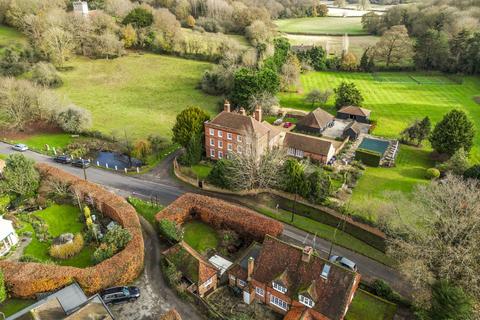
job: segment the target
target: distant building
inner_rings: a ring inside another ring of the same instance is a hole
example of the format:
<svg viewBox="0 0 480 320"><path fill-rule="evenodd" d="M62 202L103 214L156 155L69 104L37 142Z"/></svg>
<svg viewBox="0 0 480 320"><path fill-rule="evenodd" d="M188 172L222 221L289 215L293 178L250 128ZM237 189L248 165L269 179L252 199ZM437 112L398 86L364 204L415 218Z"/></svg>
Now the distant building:
<svg viewBox="0 0 480 320"><path fill-rule="evenodd" d="M334 116L320 108L317 108L298 121L296 125L296 131L302 131L311 133L320 134L327 128L333 125L335 120Z"/></svg>
<svg viewBox="0 0 480 320"><path fill-rule="evenodd" d="M205 142L206 156L211 159L217 160L226 157L228 153L243 153L254 152L259 156L266 150L280 144L281 136L281 131L271 125L262 119L262 110L259 106L255 110L253 116L246 115L245 109L240 108L239 112L232 112L230 108L230 103L225 100L224 107L224 111L217 115L213 120L205 122Z"/></svg>
<svg viewBox="0 0 480 320"><path fill-rule="evenodd" d="M285 315L284 320L342 320L345 316L360 282L361 275L321 258L314 253L311 247L302 248L282 241L267 235L259 252L252 251L238 261L229 271L229 284L242 289L244 302L248 304L255 300L266 304L274 310Z"/></svg>
<svg viewBox="0 0 480 320"><path fill-rule="evenodd" d="M355 106L346 106L341 108L341 109L337 111L337 118L342 119L349 119L354 120L361 123L370 123L370 117L371 111L367 109Z"/></svg>
<svg viewBox="0 0 480 320"><path fill-rule="evenodd" d="M2 256L6 254L10 251L11 247L17 244L18 242L18 237L15 231L13 226L12 221L4 219L0 216L0 256Z"/></svg>
<svg viewBox="0 0 480 320"><path fill-rule="evenodd" d="M7 318L7 320L12 320L16 319L21 320L89 320L94 319L111 320L115 319L98 294L88 298L77 283L74 283L54 293L53 293Z"/></svg>
<svg viewBox="0 0 480 320"><path fill-rule="evenodd" d="M88 2L84 1L74 1L73 4L73 10L75 13L79 13L83 15L83 16L87 16L89 13Z"/></svg>

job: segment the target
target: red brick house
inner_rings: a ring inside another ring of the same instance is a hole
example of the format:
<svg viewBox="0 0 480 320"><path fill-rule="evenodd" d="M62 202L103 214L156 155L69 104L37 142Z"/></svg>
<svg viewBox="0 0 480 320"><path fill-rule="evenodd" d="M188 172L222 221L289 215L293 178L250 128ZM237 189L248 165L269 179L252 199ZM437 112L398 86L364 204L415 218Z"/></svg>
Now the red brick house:
<svg viewBox="0 0 480 320"><path fill-rule="evenodd" d="M227 156L228 153L233 152L239 153L255 151L257 155L261 155L267 148L271 148L280 144L281 136L281 131L271 125L262 119L262 111L260 107L256 108L252 116L246 115L245 109L241 108L239 112L231 112L229 101L225 101L224 106L224 110L211 121L206 121L204 125L205 131L205 146L207 158L217 160Z"/></svg>
<svg viewBox="0 0 480 320"><path fill-rule="evenodd" d="M333 141L313 136L302 134L296 133L292 133L288 132L285 136L283 144L287 151L287 155L299 158L305 158L307 157L321 162L325 164L337 153L337 149L336 149Z"/></svg>
<svg viewBox="0 0 480 320"><path fill-rule="evenodd" d="M256 255L255 250L248 250L245 256L239 259L228 272L229 278L229 284L242 288L244 303L250 303L254 300L267 304L276 311L285 315L284 319L293 320L309 319L318 320L343 320L360 282L360 275L330 262L315 255L311 247L302 248L282 241L267 235L261 248Z"/></svg>

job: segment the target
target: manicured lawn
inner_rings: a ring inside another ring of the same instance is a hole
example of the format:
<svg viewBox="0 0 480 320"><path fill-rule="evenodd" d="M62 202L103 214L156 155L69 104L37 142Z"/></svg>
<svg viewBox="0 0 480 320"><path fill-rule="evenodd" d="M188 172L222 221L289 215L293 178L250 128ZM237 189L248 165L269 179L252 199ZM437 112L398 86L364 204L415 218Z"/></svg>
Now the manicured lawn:
<svg viewBox="0 0 480 320"><path fill-rule="evenodd" d="M335 228L318 222L308 218L299 215L295 215L293 223L291 221L291 212L281 209L277 210L262 206L257 205L256 210L261 213L268 216L285 223L290 224L300 229L316 235L319 237L332 241L336 244L364 255L387 265L393 265L393 260L391 259L382 252L372 247L366 243L338 229L334 238Z"/></svg>
<svg viewBox="0 0 480 320"><path fill-rule="evenodd" d="M150 134L156 134L170 137L172 127L179 112L189 106L199 106L212 115L217 114L217 103L219 98L206 95L196 88L204 71L210 68L211 64L207 63L173 57L147 53L143 54L131 53L127 56L112 60L92 60L85 58L76 58L66 64L74 69L62 72L63 86L58 89L59 94L64 95L74 103L91 111L93 116L93 129L108 134L113 134L119 137L124 135L124 129L132 136L145 138Z"/></svg>
<svg viewBox="0 0 480 320"><path fill-rule="evenodd" d="M212 169L213 168L212 165L208 164L196 164L198 165L193 165L191 168L193 172L197 175L199 179L204 179L208 176Z"/></svg>
<svg viewBox="0 0 480 320"><path fill-rule="evenodd" d="M155 220L155 216L159 211L163 209L163 206L150 202L142 200L138 198L133 197L129 197L128 202L136 209L137 213L141 215L142 216L153 225L155 225L156 221Z"/></svg>
<svg viewBox="0 0 480 320"><path fill-rule="evenodd" d="M3 54L4 49L9 46L12 45L22 43L26 43L26 40L24 36L19 32L12 28L2 25L0 25L0 55Z"/></svg>
<svg viewBox="0 0 480 320"><path fill-rule="evenodd" d="M36 300L30 299L19 299L11 298L13 299L8 299L1 303L0 306L0 312L4 314L7 318L8 317L23 309L36 302Z"/></svg>
<svg viewBox="0 0 480 320"><path fill-rule="evenodd" d="M275 23L281 32L292 33L322 35L342 35L346 33L353 35L363 35L367 33L362 28L361 21L361 17L317 17L315 18L297 18L276 20Z"/></svg>
<svg viewBox="0 0 480 320"><path fill-rule="evenodd" d="M396 312L396 305L379 298L366 292L362 290L357 290L357 291L346 315L345 319L348 320L393 320L394 316Z"/></svg>
<svg viewBox="0 0 480 320"><path fill-rule="evenodd" d="M68 232L75 234L81 232L85 226L79 219L80 211L76 207L68 205L54 205L34 214L44 220L48 226L48 230L49 234L55 237ZM63 260L53 258L48 254L50 245L48 242L42 242L38 239L32 226L26 222L21 231L27 231L31 232L33 236L31 242L24 250L24 255L29 255L35 257L41 261L53 261L58 264L63 265L81 267L81 268L93 265L91 257L95 249L89 246L85 246L80 253L71 258Z"/></svg>
<svg viewBox="0 0 480 320"><path fill-rule="evenodd" d="M52 150L53 146L57 149L60 148L64 148L75 139L69 134L65 133L56 133L54 134L50 133L41 134L35 135L25 139L19 140L15 142L23 143L29 146L30 149L46 151L46 144L48 144Z"/></svg>
<svg viewBox="0 0 480 320"><path fill-rule="evenodd" d="M191 221L184 224L183 229L184 234L183 239L184 241L198 252L203 253L209 249L213 249L217 247L219 241L217 232L213 228L206 224L200 221Z"/></svg>
<svg viewBox="0 0 480 320"><path fill-rule="evenodd" d="M463 84L418 84L411 76L425 81L425 74L419 73L379 73L379 82L369 73L325 72L312 72L301 76L301 81L303 89L303 94L289 93L280 94L280 101L282 106L308 110L312 109L311 105L304 102L304 95L314 88L324 89L337 87L343 81L354 82L360 90L365 98L364 107L372 110L372 118L378 122L374 134L386 137L397 137L404 128L414 120L429 116L432 122L436 123L449 111L454 108L464 110L480 129L480 107L472 98L480 94L480 77L465 77ZM480 161L480 130L478 130L471 156L473 161ZM335 113L334 106L334 96L327 103L326 109L333 114ZM438 83L440 77L444 81L451 83L447 78L436 75L428 78Z"/></svg>

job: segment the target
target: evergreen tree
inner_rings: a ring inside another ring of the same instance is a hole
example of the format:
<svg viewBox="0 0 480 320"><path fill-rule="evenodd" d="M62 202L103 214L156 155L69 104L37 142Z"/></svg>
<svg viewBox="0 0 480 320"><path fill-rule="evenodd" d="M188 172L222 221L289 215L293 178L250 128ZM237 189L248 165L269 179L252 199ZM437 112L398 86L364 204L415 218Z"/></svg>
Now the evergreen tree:
<svg viewBox="0 0 480 320"><path fill-rule="evenodd" d="M465 112L454 109L445 115L443 119L436 125L429 139L433 147L438 153L452 156L456 151L462 148L468 153L471 149L473 145L473 141L475 134L474 124L467 116Z"/></svg>
<svg viewBox="0 0 480 320"><path fill-rule="evenodd" d="M1 303L6 300L7 296L7 292L4 279L4 275L2 270L0 270L0 303Z"/></svg>
<svg viewBox="0 0 480 320"><path fill-rule="evenodd" d="M361 58L360 61L359 68L360 70L365 72L369 72L369 59L370 61L368 54L369 48L367 48L363 53Z"/></svg>
<svg viewBox="0 0 480 320"><path fill-rule="evenodd" d="M192 135L198 136L202 134L204 129L204 122L210 119L209 115L204 111L197 107L188 107L178 114L176 118L176 122L172 130L173 134L172 141L179 144L184 147L186 147L191 139Z"/></svg>
<svg viewBox="0 0 480 320"><path fill-rule="evenodd" d="M199 141L203 138L202 137L197 135L192 135L190 139L188 144L187 144L185 153L180 157L180 161L183 165L190 166L197 164L201 161L202 155L203 154L202 141Z"/></svg>
<svg viewBox="0 0 480 320"><path fill-rule="evenodd" d="M361 93L354 83L342 82L339 87L334 90L336 96L335 105L337 109L339 109L345 106L361 106L363 102L363 97Z"/></svg>
<svg viewBox="0 0 480 320"><path fill-rule="evenodd" d="M440 320L469 320L473 319L473 306L472 301L470 298L461 288L457 287L446 281L442 280L443 281L437 281L432 287L432 297L430 313L431 319Z"/></svg>
<svg viewBox="0 0 480 320"><path fill-rule="evenodd" d="M417 139L417 146L420 146L425 139L427 139L431 132L431 123L429 118L427 115L419 124L418 131L416 139Z"/></svg>

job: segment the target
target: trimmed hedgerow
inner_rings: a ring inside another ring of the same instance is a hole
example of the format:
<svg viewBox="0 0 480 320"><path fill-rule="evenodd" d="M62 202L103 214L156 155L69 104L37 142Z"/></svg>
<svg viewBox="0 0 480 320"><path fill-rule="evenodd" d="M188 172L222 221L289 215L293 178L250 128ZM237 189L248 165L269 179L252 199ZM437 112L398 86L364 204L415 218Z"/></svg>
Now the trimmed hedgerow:
<svg viewBox="0 0 480 320"><path fill-rule="evenodd" d="M378 167L380 163L381 157L382 156L380 153L364 149L358 149L356 150L355 155L355 159L362 162L364 164L373 167Z"/></svg>

